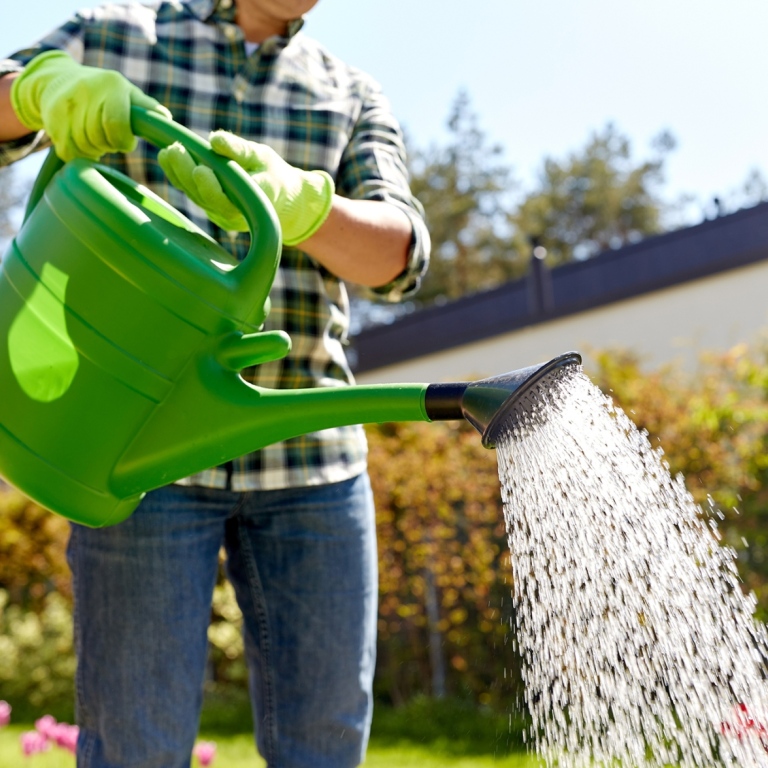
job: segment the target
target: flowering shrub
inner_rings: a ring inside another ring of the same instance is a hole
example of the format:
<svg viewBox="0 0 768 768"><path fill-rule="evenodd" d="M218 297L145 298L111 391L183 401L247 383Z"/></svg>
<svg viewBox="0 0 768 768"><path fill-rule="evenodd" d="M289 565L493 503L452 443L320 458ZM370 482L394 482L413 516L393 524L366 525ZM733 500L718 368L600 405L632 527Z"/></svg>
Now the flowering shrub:
<svg viewBox="0 0 768 768"><path fill-rule="evenodd" d="M75 753L79 731L78 726L56 721L51 715L46 715L36 721L35 725L36 731L47 741L56 745L70 752Z"/></svg>
<svg viewBox="0 0 768 768"><path fill-rule="evenodd" d="M0 482L0 587L7 591L10 603L37 612L41 611L46 597L52 590L62 595L67 603L71 605L71 589L70 574L65 558L65 554L69 533L68 521L47 511L31 501L14 488Z"/></svg>
<svg viewBox="0 0 768 768"><path fill-rule="evenodd" d="M19 743L22 754L27 757L50 750L54 746L62 749L72 754L76 754L79 731L79 726L57 721L51 714L47 714L36 720L34 730L25 731L20 734ZM216 742L200 741L194 745L193 754L201 768L205 768L213 763L216 753ZM0 699L0 729L10 723L12 708L6 701Z"/></svg>
<svg viewBox="0 0 768 768"><path fill-rule="evenodd" d="M28 703L31 709L49 708L60 703L67 705L74 699L73 684L75 665L72 636L72 617L69 605L64 597L55 592L49 593L44 599L39 613L9 602L8 592L0 587L0 689L8 700L17 703Z"/></svg>
<svg viewBox="0 0 768 768"><path fill-rule="evenodd" d="M75 755L79 730L78 726L60 722L50 715L46 715L35 721L35 730L23 732L20 736L20 745L23 755L28 756L49 750L54 745Z"/></svg>
<svg viewBox="0 0 768 768"><path fill-rule="evenodd" d="M381 700L402 705L422 694L462 696L484 705L504 705L514 699L520 685L517 655L509 623L511 616L511 575L494 452L483 449L476 431L465 423L411 424L369 426L370 468L377 503L380 579L379 652L375 694ZM736 550L745 589L755 591L759 619L768 619L768 349L750 350L740 347L704 361L694 377L674 367L647 372L633 356L615 350L596 355L591 380L614 399L664 452L673 474L682 473L697 502L722 517L719 526L725 543ZM67 567L64 558L67 522L42 510L0 484L0 691L14 706L54 712L56 704L72 702L74 665ZM231 587L221 578L214 592L210 630L210 684L242 691L246 686L240 613Z"/></svg>
<svg viewBox="0 0 768 768"><path fill-rule="evenodd" d="M437 422L372 425L367 428L370 472L376 505L380 582L379 635L376 694L379 699L400 705L420 694L467 697L488 706L512 699L519 675L517 655L509 638L511 574L495 453L484 448L475 429L466 423Z"/></svg>

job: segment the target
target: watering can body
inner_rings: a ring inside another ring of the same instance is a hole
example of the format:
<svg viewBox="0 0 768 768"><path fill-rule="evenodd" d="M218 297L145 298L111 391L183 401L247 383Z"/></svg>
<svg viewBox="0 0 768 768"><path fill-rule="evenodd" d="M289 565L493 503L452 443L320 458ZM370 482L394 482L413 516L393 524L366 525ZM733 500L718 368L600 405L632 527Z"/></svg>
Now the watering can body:
<svg viewBox="0 0 768 768"><path fill-rule="evenodd" d="M3 475L46 506L66 510L67 517L91 524L106 524L123 518L135 507L141 492L122 493L113 488L116 467L140 428L151 418L184 374L191 357L213 337L257 330L263 319L263 295L247 295L254 280L233 279L238 266L218 244L147 189L107 167L80 159L62 166L50 157L52 178L46 179L19 233L4 256L0 276L0 392L0 452ZM259 257L273 262L255 282L268 285L279 247L279 234L268 213L262 215Z"/></svg>
<svg viewBox="0 0 768 768"><path fill-rule="evenodd" d="M287 355L291 342L283 332L261 332L281 248L279 227L272 208L240 167L213 154L205 142L166 119L133 108L134 130L162 147L178 139L200 159L216 169L228 194L239 203L251 228L251 248L239 264L210 237L149 190L104 165L80 159L62 166L52 154L41 172L22 227L0 265L0 475L42 505L77 522L93 526L114 524L130 514L146 491L282 439L331 426L376 420L424 418L422 386L390 387L383 399L381 389L353 388L278 392L250 386L238 375L243 368ZM296 410L296 397L301 395L301 414Z"/></svg>

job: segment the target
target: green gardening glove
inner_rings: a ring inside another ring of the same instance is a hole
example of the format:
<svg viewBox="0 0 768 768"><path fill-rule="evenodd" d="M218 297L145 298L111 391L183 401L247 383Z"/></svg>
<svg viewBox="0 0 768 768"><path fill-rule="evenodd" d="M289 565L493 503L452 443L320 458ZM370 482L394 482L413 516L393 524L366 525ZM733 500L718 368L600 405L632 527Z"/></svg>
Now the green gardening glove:
<svg viewBox="0 0 768 768"><path fill-rule="evenodd" d="M333 202L334 182L325 171L305 171L292 166L266 145L248 141L226 131L213 131L209 138L212 149L217 153L238 163L262 190L273 205L281 226L283 241L288 246L298 245L316 232L328 216ZM214 172L206 166L197 164L181 144L176 143L160 151L158 159L170 182L206 211L212 221L227 231L248 231L248 225L243 215L225 194Z"/></svg>
<svg viewBox="0 0 768 768"><path fill-rule="evenodd" d="M145 94L118 72L79 64L62 51L48 51L33 58L12 84L10 101L20 122L32 131L44 129L50 138L59 157L66 162L78 156L96 160L108 152L129 152L135 148L137 141L131 129L130 106L135 105L159 112L170 119L170 112L158 102Z"/></svg>

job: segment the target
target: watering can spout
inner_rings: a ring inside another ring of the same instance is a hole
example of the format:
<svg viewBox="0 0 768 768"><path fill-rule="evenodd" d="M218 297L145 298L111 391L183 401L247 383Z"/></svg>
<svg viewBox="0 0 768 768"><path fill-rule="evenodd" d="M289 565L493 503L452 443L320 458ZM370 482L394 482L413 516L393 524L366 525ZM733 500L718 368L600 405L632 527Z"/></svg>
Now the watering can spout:
<svg viewBox="0 0 768 768"><path fill-rule="evenodd" d="M196 370L179 380L166 400L157 408L119 462L110 482L120 496L134 495L284 440L324 429L354 424L405 421L468 420L481 434L484 447L494 448L502 429L536 407L562 368L581 364L581 356L571 351L544 363L475 382L439 384L394 384L341 386L292 390L271 390L247 384L238 373L239 365L221 366L221 354L199 357ZM260 337L275 337L274 345L278 347L279 335L274 332L238 338L232 348L256 343ZM206 403L202 412L198 404Z"/></svg>
<svg viewBox="0 0 768 768"><path fill-rule="evenodd" d="M567 367L581 365L581 356L575 352L567 352L543 364L535 365L501 375L473 382L430 384L425 392L425 409L429 420L450 420L464 418L472 424L482 436L483 445L487 448L494 448L503 429L512 425L540 403L542 395L552 384L558 372Z"/></svg>

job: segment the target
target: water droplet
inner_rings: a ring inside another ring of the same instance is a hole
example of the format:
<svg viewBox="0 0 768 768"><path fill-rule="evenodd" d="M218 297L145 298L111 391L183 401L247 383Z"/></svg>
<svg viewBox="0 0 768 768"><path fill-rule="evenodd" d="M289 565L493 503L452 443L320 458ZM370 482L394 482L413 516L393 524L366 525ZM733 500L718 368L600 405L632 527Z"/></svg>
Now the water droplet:
<svg viewBox="0 0 768 768"><path fill-rule="evenodd" d="M662 454L615 404L598 390L579 369L562 370L524 424L511 425L498 440L497 452L514 581L515 625L526 687L526 703L532 719L530 741L547 766L587 766L595 763L628 766L768 766L768 689L764 678L768 644L765 627L753 619L755 599L743 593L735 565L735 550L718 545L717 517L723 515L711 501L708 514L694 503L681 477L672 478Z"/></svg>

